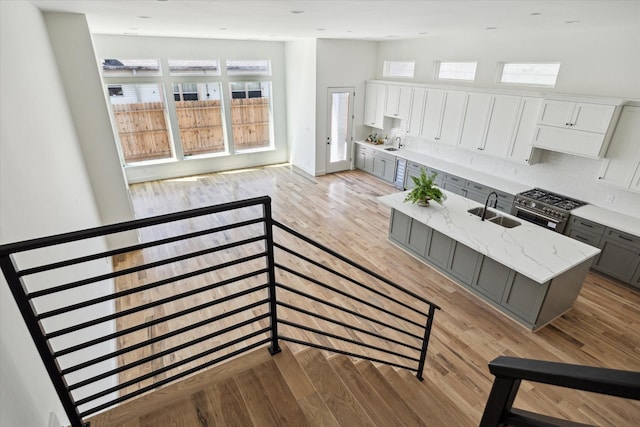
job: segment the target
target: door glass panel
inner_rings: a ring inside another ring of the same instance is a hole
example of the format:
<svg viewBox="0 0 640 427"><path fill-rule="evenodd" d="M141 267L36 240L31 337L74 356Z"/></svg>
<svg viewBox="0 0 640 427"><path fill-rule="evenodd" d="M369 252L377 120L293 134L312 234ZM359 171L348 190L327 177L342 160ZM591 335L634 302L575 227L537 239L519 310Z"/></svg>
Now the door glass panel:
<svg viewBox="0 0 640 427"><path fill-rule="evenodd" d="M341 93L332 93L331 101L330 134L330 162L347 161L348 149L349 125L349 92L343 92Z"/></svg>

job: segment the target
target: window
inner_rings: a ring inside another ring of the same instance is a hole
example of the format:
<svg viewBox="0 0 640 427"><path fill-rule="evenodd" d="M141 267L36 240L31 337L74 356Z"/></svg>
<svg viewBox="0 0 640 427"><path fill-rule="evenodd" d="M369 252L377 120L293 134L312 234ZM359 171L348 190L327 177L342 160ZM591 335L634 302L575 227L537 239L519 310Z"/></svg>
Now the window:
<svg viewBox="0 0 640 427"><path fill-rule="evenodd" d="M108 86L108 93L110 97L113 96L124 96L122 86L118 85L119 86L113 85L112 86Z"/></svg>
<svg viewBox="0 0 640 427"><path fill-rule="evenodd" d="M160 63L158 59L102 59L102 70L105 77L155 76L161 75Z"/></svg>
<svg viewBox="0 0 640 427"><path fill-rule="evenodd" d="M163 94L163 88L161 84L123 84L118 86L112 85L107 87L110 93L112 88L119 88L121 95L109 97L110 102L121 150L126 164L152 160L169 159L173 158L168 125L166 105Z"/></svg>
<svg viewBox="0 0 640 427"><path fill-rule="evenodd" d="M220 69L218 60L188 60L168 59L169 69L170 76L187 76L210 75L220 75Z"/></svg>
<svg viewBox="0 0 640 427"><path fill-rule="evenodd" d="M177 83L173 85L176 110L181 143L184 157L219 153L226 153L224 117L220 86L219 82L211 82L207 83Z"/></svg>
<svg viewBox="0 0 640 427"><path fill-rule="evenodd" d="M476 69L477 67L477 62L437 62L437 79L471 81L475 80Z"/></svg>
<svg viewBox="0 0 640 427"><path fill-rule="evenodd" d="M271 75L271 60L226 60L226 65L227 75L231 76L238 75Z"/></svg>
<svg viewBox="0 0 640 427"><path fill-rule="evenodd" d="M231 117L233 141L235 150L238 151L272 147L271 113L270 82L234 82L230 84L231 99Z"/></svg>
<svg viewBox="0 0 640 427"><path fill-rule="evenodd" d="M413 78L414 76L415 62L411 61L384 61L383 77Z"/></svg>
<svg viewBox="0 0 640 427"><path fill-rule="evenodd" d="M499 83L519 84L555 87L556 80L559 72L560 63L502 63L501 68Z"/></svg>

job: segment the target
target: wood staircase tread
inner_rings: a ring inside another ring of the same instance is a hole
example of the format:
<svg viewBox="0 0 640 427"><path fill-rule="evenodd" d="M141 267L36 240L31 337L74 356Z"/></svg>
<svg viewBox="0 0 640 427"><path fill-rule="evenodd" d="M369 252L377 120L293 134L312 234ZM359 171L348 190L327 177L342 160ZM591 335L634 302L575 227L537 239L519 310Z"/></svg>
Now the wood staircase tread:
<svg viewBox="0 0 640 427"><path fill-rule="evenodd" d="M315 427L338 427L339 425L337 421L325 403L320 396L315 387L288 346L281 346L281 352L273 356L274 362L278 368L282 376L288 385L305 415L309 424Z"/></svg>
<svg viewBox="0 0 640 427"><path fill-rule="evenodd" d="M228 426L232 427L253 426L252 422L238 386L234 378L231 378L218 383L204 391L211 406L211 416L212 420L207 424L202 423L203 425L212 426ZM198 392L191 397L199 399Z"/></svg>
<svg viewBox="0 0 640 427"><path fill-rule="evenodd" d="M414 411L407 403L403 395L390 384L378 369L370 361L362 360L356 363L355 366L367 379L377 391L377 392L396 415L398 420L398 424L409 426L426 427L427 425L422 419L419 412Z"/></svg>
<svg viewBox="0 0 640 427"><path fill-rule="evenodd" d="M253 350L238 356L219 365L206 369L184 379L138 397L86 420L91 423L91 427L114 426L121 426L161 408L168 407L183 399L185 395L190 395L200 390L210 387L214 384L225 380L262 362L270 360L271 356L266 346Z"/></svg>
<svg viewBox="0 0 640 427"><path fill-rule="evenodd" d="M236 379L254 426L308 426L305 415L297 404L296 400L274 363L270 361L249 370L240 373Z"/></svg>
<svg viewBox="0 0 640 427"><path fill-rule="evenodd" d="M450 397L446 395L438 385L429 380L429 378L425 378L423 382L417 381L409 383L421 393L430 401L438 402L436 406L432 407L431 411L434 416L438 415L443 419L454 420L458 426L477 426L480 420L472 420L470 416ZM401 377L406 378L410 376L409 372L396 371Z"/></svg>
<svg viewBox="0 0 640 427"><path fill-rule="evenodd" d="M337 355L328 359L331 366L363 408L369 415L376 425L380 427L394 426L399 424L398 419L394 414L390 407L386 404L384 400L377 392L375 388L355 366L348 356L341 355Z"/></svg>
<svg viewBox="0 0 640 427"><path fill-rule="evenodd" d="M318 351L314 349L306 349L296 354L296 357L317 390L320 396L327 406L335 418L340 426L375 426L375 424L353 395L338 376L325 357Z"/></svg>

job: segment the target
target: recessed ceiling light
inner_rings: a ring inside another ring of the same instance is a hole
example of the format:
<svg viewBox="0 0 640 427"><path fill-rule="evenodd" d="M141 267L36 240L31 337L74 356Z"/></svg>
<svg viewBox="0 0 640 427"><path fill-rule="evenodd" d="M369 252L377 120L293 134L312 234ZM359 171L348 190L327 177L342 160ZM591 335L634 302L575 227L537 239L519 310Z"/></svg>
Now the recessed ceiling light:
<svg viewBox="0 0 640 427"><path fill-rule="evenodd" d="M229 29L225 27L221 27L220 29L221 31L225 31Z"/></svg>
<svg viewBox="0 0 640 427"><path fill-rule="evenodd" d="M567 20L569 21L564 21L564 23L569 24L579 23L582 21L576 20Z"/></svg>
<svg viewBox="0 0 640 427"><path fill-rule="evenodd" d="M428 32L419 32L421 33L417 33L420 35L428 35Z"/></svg>
<svg viewBox="0 0 640 427"><path fill-rule="evenodd" d="M495 30L498 28L496 27L487 27L484 29L489 30Z"/></svg>
<svg viewBox="0 0 640 427"><path fill-rule="evenodd" d="M534 12L529 15L534 16L539 16L543 14L539 12L538 12Z"/></svg>
<svg viewBox="0 0 640 427"><path fill-rule="evenodd" d="M395 35L388 35L385 37L390 38L396 38L400 36Z"/></svg>
<svg viewBox="0 0 640 427"><path fill-rule="evenodd" d="M305 12L301 10L291 10L290 13L295 14L302 14Z"/></svg>
<svg viewBox="0 0 640 427"><path fill-rule="evenodd" d="M141 15L142 16L138 16L138 18L143 19L151 19L151 16L147 16Z"/></svg>
<svg viewBox="0 0 640 427"><path fill-rule="evenodd" d="M317 31L326 31L326 29L322 28L318 28Z"/></svg>
<svg viewBox="0 0 640 427"><path fill-rule="evenodd" d="M346 30L347 33L351 33L354 31L350 30Z"/></svg>

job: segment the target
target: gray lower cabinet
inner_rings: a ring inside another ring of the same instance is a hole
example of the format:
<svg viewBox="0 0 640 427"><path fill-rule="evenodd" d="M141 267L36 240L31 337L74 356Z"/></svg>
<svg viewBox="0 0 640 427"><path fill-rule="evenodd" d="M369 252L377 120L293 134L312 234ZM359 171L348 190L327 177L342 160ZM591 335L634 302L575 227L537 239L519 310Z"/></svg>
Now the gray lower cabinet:
<svg viewBox="0 0 640 427"><path fill-rule="evenodd" d="M498 304L502 302L504 291L511 276L512 270L488 257L482 257L482 259L479 266L477 278L473 285L474 289L494 302Z"/></svg>
<svg viewBox="0 0 640 427"><path fill-rule="evenodd" d="M601 249L601 253L594 258L591 269L605 274L630 285L640 288L640 237L623 232L592 221L575 216L571 216L565 234L572 238Z"/></svg>
<svg viewBox="0 0 640 427"><path fill-rule="evenodd" d="M432 230L421 222L412 219L408 235L406 239L406 247L420 257L425 257L427 249L431 236L430 234Z"/></svg>
<svg viewBox="0 0 640 427"><path fill-rule="evenodd" d="M369 173L373 173L373 160L374 158L373 153L373 149L369 147L363 146L360 144L356 144L355 155L355 167L359 169Z"/></svg>
<svg viewBox="0 0 640 427"><path fill-rule="evenodd" d="M405 189L409 190L415 187L412 177L419 177L422 169L425 169L426 174L430 176L436 173L436 176L434 180L434 184L439 187L443 187L444 177L444 173L436 169L434 169L416 162L408 161L407 167L407 171L404 184Z"/></svg>
<svg viewBox="0 0 640 427"><path fill-rule="evenodd" d="M580 291L584 277L588 269L588 262L569 270L546 283L538 283L494 260L481 254L444 234L392 208L389 232L389 239L396 243L408 252L447 275L466 288L480 296L494 307L531 330L536 330L570 309ZM640 267L633 280L640 281Z"/></svg>
<svg viewBox="0 0 640 427"><path fill-rule="evenodd" d="M501 305L513 313L527 322L534 324L537 320L540 309L545 298L549 283L540 284L516 272L514 277L504 293Z"/></svg>
<svg viewBox="0 0 640 427"><path fill-rule="evenodd" d="M449 257L454 240L447 236L433 229L430 229L430 234L428 240L425 257L429 261L442 269L447 269L448 265Z"/></svg>
<svg viewBox="0 0 640 427"><path fill-rule="evenodd" d="M478 263L481 257L477 252L467 246L456 241L454 241L451 251L448 268L447 270L461 282L466 285L471 286L474 280L475 275Z"/></svg>
<svg viewBox="0 0 640 427"><path fill-rule="evenodd" d="M592 266L593 269L604 273L612 277L627 283L631 283L637 269L640 264L640 238L633 236L611 229L607 229L600 242L601 252Z"/></svg>
<svg viewBox="0 0 640 427"><path fill-rule="evenodd" d="M402 245L406 245L407 240L412 219L408 216L394 209L391 211L391 215L389 229L389 238L393 241Z"/></svg>
<svg viewBox="0 0 640 427"><path fill-rule="evenodd" d="M375 150L373 157L373 175L381 179L390 183L394 183L395 177L396 157L392 155L385 154Z"/></svg>

